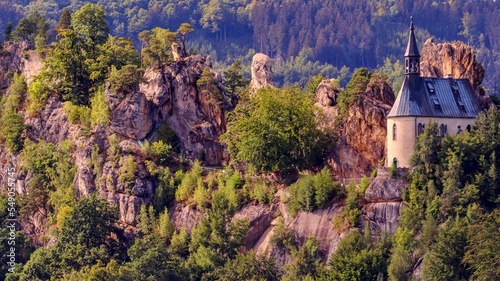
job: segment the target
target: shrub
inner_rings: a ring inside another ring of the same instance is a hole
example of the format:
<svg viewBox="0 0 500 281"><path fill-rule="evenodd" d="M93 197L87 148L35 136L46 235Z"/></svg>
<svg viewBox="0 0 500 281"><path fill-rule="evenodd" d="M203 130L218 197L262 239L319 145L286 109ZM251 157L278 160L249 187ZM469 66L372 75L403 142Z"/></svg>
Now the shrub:
<svg viewBox="0 0 500 281"><path fill-rule="evenodd" d="M148 158L152 159L157 163L163 163L167 162L170 158L172 153L172 146L163 142L164 141L160 140L151 144L150 145L148 141L147 140L143 147L143 152Z"/></svg>
<svg viewBox="0 0 500 281"><path fill-rule="evenodd" d="M257 200L259 203L263 204L267 204L271 202L274 197L275 190L274 186L270 186L265 183L256 183L253 188L253 189L250 194L251 199Z"/></svg>
<svg viewBox="0 0 500 281"><path fill-rule="evenodd" d="M274 231L272 236L270 239L270 243L275 246L288 249L290 251L295 248L295 242L294 233L292 229L285 225L284 218L280 216L277 220L277 223L275 227L274 226Z"/></svg>
<svg viewBox="0 0 500 281"><path fill-rule="evenodd" d="M91 110L90 114L92 127L98 125L107 126L110 121L110 114L108 105L106 101L104 92L101 88L90 100L91 104Z"/></svg>
<svg viewBox="0 0 500 281"><path fill-rule="evenodd" d="M210 190L204 186L201 176L198 180L196 189L194 191L193 199L198 209L204 209L208 205L210 198Z"/></svg>
<svg viewBox="0 0 500 281"><path fill-rule="evenodd" d="M324 167L317 175L309 175L302 177L297 183L290 185L290 193L291 199L289 205L289 209L293 214L299 210L309 211L310 212L318 208L324 208L336 193L335 190L340 186L334 182L327 167Z"/></svg>
<svg viewBox="0 0 500 281"><path fill-rule="evenodd" d="M28 99L29 103L27 109L27 113L30 115L34 115L40 112L44 107L50 94L50 91L48 87L48 84L45 78L44 74L37 76L34 80L30 85L28 89Z"/></svg>
<svg viewBox="0 0 500 281"><path fill-rule="evenodd" d="M194 191L198 184L198 179L200 179L202 175L202 170L201 163L196 160L193 166L190 171L183 175L182 180L175 194L175 199L178 201L182 201L187 199Z"/></svg>
<svg viewBox="0 0 500 281"><path fill-rule="evenodd" d="M119 170L119 181L123 184L127 186L133 184L135 181L135 174L137 167L137 165L133 156L129 155L127 156L121 157L120 161L119 162L120 167Z"/></svg>
<svg viewBox="0 0 500 281"><path fill-rule="evenodd" d="M3 106L2 115L0 121L1 133L8 149L13 153L19 152L22 148L22 133L25 128L23 116L17 113L17 109L20 103L21 97L26 90L26 84L24 80L24 76L20 75L14 74L13 81L8 90L9 95L7 97Z"/></svg>
<svg viewBox="0 0 500 281"><path fill-rule="evenodd" d="M68 121L72 124L80 123L83 126L89 129L93 121L91 121L91 108L88 107L83 105L76 105L68 101L63 103L63 109L67 115Z"/></svg>

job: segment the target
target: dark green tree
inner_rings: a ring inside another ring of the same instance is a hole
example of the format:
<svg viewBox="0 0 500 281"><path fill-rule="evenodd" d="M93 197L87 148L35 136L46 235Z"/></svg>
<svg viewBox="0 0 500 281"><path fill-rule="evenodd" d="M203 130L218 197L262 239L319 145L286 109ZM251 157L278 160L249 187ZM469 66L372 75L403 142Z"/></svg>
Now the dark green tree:
<svg viewBox="0 0 500 281"><path fill-rule="evenodd" d="M109 34L109 29L106 20L106 13L102 7L95 4L87 3L74 13L71 18L71 25L77 34L85 39L89 47L90 53L96 45L102 44L107 41Z"/></svg>
<svg viewBox="0 0 500 281"><path fill-rule="evenodd" d="M470 265L473 272L473 279L482 281L491 280L500 280L500 268L498 265L498 258L500 255L500 210L497 209L489 214L484 215L474 224L469 226L467 233L467 246L463 261L468 265Z"/></svg>
<svg viewBox="0 0 500 281"><path fill-rule="evenodd" d="M282 89L264 88L259 90L250 98L245 93L233 113L229 116L228 130L221 138L224 143L228 145L228 149L234 160L250 163L259 170L268 172L275 171L284 171L290 169L302 169L310 167L318 163L321 158L324 147L324 133L318 129L318 119L319 113L313 103L313 98L303 94L299 88L288 88Z"/></svg>
<svg viewBox="0 0 500 281"><path fill-rule="evenodd" d="M458 218L454 220L451 217L440 230L439 228L438 236L435 244L430 252L424 259L424 265L423 274L426 280L468 280L471 276L471 272L462 261L466 251L467 241L467 229L462 221Z"/></svg>
<svg viewBox="0 0 500 281"><path fill-rule="evenodd" d="M71 13L69 9L70 8L64 8L61 13L61 15L57 24L56 25L56 30L69 29L71 28Z"/></svg>
<svg viewBox="0 0 500 281"><path fill-rule="evenodd" d="M48 39L48 35L47 32L49 28L49 24L45 17L40 14L38 10L35 10L34 12L22 18L19 22L13 34L18 37L22 40L26 40L28 43L30 48L40 47L44 47Z"/></svg>
<svg viewBox="0 0 500 281"><path fill-rule="evenodd" d="M179 40L181 41L183 50L184 56L187 56L186 47L185 48L186 35L190 33L194 32L194 28L188 23L182 23L178 29L177 32L179 36Z"/></svg>
<svg viewBox="0 0 500 281"><path fill-rule="evenodd" d="M227 70L223 72L223 82L229 94L233 96L238 93L249 84L249 80L245 78L244 79L242 66L240 61L236 60Z"/></svg>

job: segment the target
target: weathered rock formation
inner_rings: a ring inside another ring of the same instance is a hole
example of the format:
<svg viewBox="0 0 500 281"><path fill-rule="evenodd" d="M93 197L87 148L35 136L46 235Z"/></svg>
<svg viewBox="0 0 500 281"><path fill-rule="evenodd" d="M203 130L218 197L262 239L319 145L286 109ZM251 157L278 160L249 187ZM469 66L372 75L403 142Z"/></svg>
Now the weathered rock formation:
<svg viewBox="0 0 500 281"><path fill-rule="evenodd" d="M251 68L251 74L252 78L250 83L250 87L257 90L266 86L273 86L273 76L271 59L267 55L260 53L258 53L253 56Z"/></svg>
<svg viewBox="0 0 500 281"><path fill-rule="evenodd" d="M179 61L182 57L183 59L183 52L182 48L178 43L174 42L171 45L172 54L175 61Z"/></svg>
<svg viewBox="0 0 500 281"><path fill-rule="evenodd" d="M202 156L205 163L209 165L220 165L224 159L224 148L218 141L218 136L224 132L226 127L225 111L232 106L222 94L223 102L215 102L212 93L201 91L196 84L204 68L210 66L207 57L197 56L190 56L179 61L165 65L161 71L150 69L145 73L146 83L140 85L140 91L144 93L148 100L154 104L154 113L153 119L157 121L156 127L166 121L179 138L182 152L189 158L197 158ZM215 72L215 83L221 92L223 88L220 75Z"/></svg>
<svg viewBox="0 0 500 281"><path fill-rule="evenodd" d="M473 88L480 99L482 106L488 106L490 102L488 98L484 96L485 92L481 85L483 80L485 71L481 63L476 60L476 56L473 48L460 41L452 43L434 43L431 37L425 42L421 53L422 57L420 65L421 71L421 75L425 77L439 77L444 78L451 74L451 78L459 79L464 78L469 80Z"/></svg>
<svg viewBox="0 0 500 281"><path fill-rule="evenodd" d="M332 80L326 80L321 82L317 89L315 99L315 104L322 109L326 122L326 126L333 129L335 133L339 136L335 143L327 160L334 173L344 178L357 178L368 174L375 168L384 162L385 156L386 126L386 116L390 110L395 99L391 87L380 78L375 78L370 81L364 94L357 97L353 105L350 106L346 115L340 122L336 121L339 114L336 101L341 89L332 86Z"/></svg>
<svg viewBox="0 0 500 281"><path fill-rule="evenodd" d="M389 233L394 233L398 225L398 218L401 212L402 204L402 191L408 187L408 182L405 180L400 178L392 179L388 177L387 169L380 169L377 177L373 179L370 185L366 190L364 199L366 203L363 208L361 214L361 225L369 223L372 235L378 235L382 232Z"/></svg>

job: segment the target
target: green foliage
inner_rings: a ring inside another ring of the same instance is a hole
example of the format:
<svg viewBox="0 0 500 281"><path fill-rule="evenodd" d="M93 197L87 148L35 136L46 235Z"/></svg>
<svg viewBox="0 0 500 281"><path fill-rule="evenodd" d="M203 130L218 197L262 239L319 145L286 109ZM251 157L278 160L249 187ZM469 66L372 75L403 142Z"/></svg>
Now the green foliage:
<svg viewBox="0 0 500 281"><path fill-rule="evenodd" d="M82 105L76 105L70 102L64 102L63 106L63 110L64 110L68 118L68 121L72 124L80 123L84 128L90 128L92 122L97 122L92 119L92 108ZM97 111L97 106L96 109Z"/></svg>
<svg viewBox="0 0 500 281"><path fill-rule="evenodd" d="M28 99L29 103L27 107L27 112L30 116L38 113L44 108L50 93L48 87L46 77L42 74L38 74L29 86L28 91Z"/></svg>
<svg viewBox="0 0 500 281"><path fill-rule="evenodd" d="M119 165L120 165L119 172L119 181L126 186L132 185L135 181L136 178L135 173L137 169L137 164L133 156L131 155L127 155L129 156L123 156L120 158Z"/></svg>
<svg viewBox="0 0 500 281"><path fill-rule="evenodd" d="M68 8L64 8L61 12L61 14L58 22L56 25L55 29L58 30L68 29L71 28L71 13L69 9Z"/></svg>
<svg viewBox="0 0 500 281"><path fill-rule="evenodd" d="M401 87L404 79L404 70L402 65L399 60L397 60L393 63L392 64L391 59L387 58L384 61L383 67L382 65L379 69L379 70L382 74L387 76L387 82L392 88L396 95Z"/></svg>
<svg viewBox="0 0 500 281"><path fill-rule="evenodd" d="M193 200L196 205L198 209L203 210L208 205L210 198L210 190L203 185L203 180L199 177L197 184L196 188L195 188L193 196Z"/></svg>
<svg viewBox="0 0 500 281"><path fill-rule="evenodd" d="M150 145L148 141L146 141L142 149L147 158L152 159L154 162L159 164L167 162L171 157L172 152L172 148L171 145L165 143L161 140L154 142Z"/></svg>
<svg viewBox="0 0 500 281"><path fill-rule="evenodd" d="M142 71L136 67L140 64L140 58L135 49L130 38L110 36L104 43L97 46L97 52L96 56L87 62L90 70L90 79L97 84L101 84L109 77L108 81L112 83L112 89L119 90L121 86L125 89L135 88L136 84L141 81ZM133 80L128 82L127 79Z"/></svg>
<svg viewBox="0 0 500 281"><path fill-rule="evenodd" d="M250 199L255 200L260 203L263 204L267 204L271 203L274 198L274 195L276 191L275 187L271 184L264 182L255 182L257 183L253 183L253 188L250 192L249 197L250 195Z"/></svg>
<svg viewBox="0 0 500 281"><path fill-rule="evenodd" d="M285 225L285 223L284 218L280 216L281 217L278 217L276 225L273 230L273 234L271 237L270 242L271 244L281 248L284 248L290 251L296 249L296 244L293 229Z"/></svg>
<svg viewBox="0 0 500 281"><path fill-rule="evenodd" d="M0 249L4 254L0 258L1 265L0 268L0 276L4 281L6 275L9 271L9 268L14 265L9 264L12 254L11 248L14 247L15 263L22 264L26 262L29 258L34 249L30 243L29 238L25 236L22 232L16 229L11 233L11 228L6 227L12 224L12 217L9 209L12 208L12 201L7 197L0 195L0 206L4 206L0 211L0 221L4 227L0 228ZM18 271L17 266L14 270Z"/></svg>
<svg viewBox="0 0 500 281"><path fill-rule="evenodd" d="M236 60L227 70L223 72L223 82L226 88L228 93L232 96L236 94L242 92L240 91L249 84L249 80L245 78L244 79L242 66L240 61Z"/></svg>
<svg viewBox="0 0 500 281"><path fill-rule="evenodd" d="M78 10L73 13L71 17L71 25L77 34L83 38L88 43L90 47L104 43L108 38L108 33L109 31L106 20L106 13L102 7L95 4L87 3Z"/></svg>
<svg viewBox="0 0 500 281"><path fill-rule="evenodd" d="M389 265L387 270L389 279L387 280L408 280L412 271L414 262L412 254L414 248L413 231L399 227L398 227L395 234L393 238L394 240Z"/></svg>
<svg viewBox="0 0 500 281"><path fill-rule="evenodd" d="M196 188L198 184L198 180L201 179L202 171L201 163L196 160L191 170L184 175L180 184L177 189L175 193L175 198L177 201L181 201L185 200L193 193Z"/></svg>
<svg viewBox="0 0 500 281"><path fill-rule="evenodd" d="M451 218L439 230L435 245L425 258L423 269L423 276L428 280L448 280L452 279L457 280L469 280L471 273L465 264L461 263L466 250L467 241L466 236L467 231L462 222L458 220L453 221Z"/></svg>
<svg viewBox="0 0 500 281"><path fill-rule="evenodd" d="M62 206L70 206L74 203L73 186L73 181L76 171L76 167L71 155L72 149L72 144L68 141L61 143L59 148L52 144L40 140L36 143L27 140L20 155L21 163L21 169L26 172L30 171L33 176L28 183L28 193L21 199L24 203L20 212L24 215L34 212L38 212L45 216L52 214L56 214Z"/></svg>
<svg viewBox="0 0 500 281"><path fill-rule="evenodd" d="M324 144L325 136L318 128L317 120L318 110L314 107L312 97L305 95L299 88L287 88L283 89L263 88L256 92L251 98L245 97L238 104L229 119L227 132L220 139L228 146L228 150L235 160L246 162L253 165L257 170L269 172L274 171L282 171L290 169L302 169L317 164L322 153L325 148Z"/></svg>
<svg viewBox="0 0 500 281"><path fill-rule="evenodd" d="M18 153L22 148L22 133L26 127L24 124L24 119L22 115L18 113L18 108L20 105L21 98L26 91L26 83L23 75L14 74L12 82L8 90L8 95L1 111L0 123L1 127L1 139L4 139L7 147L11 153Z"/></svg>
<svg viewBox="0 0 500 281"><path fill-rule="evenodd" d="M248 221L237 220L231 221L236 209L224 195L222 192L216 191L212 194L212 207L201 220L198 226L192 230L191 241L189 248L190 255L186 263L190 277L194 279L202 278L202 276L211 276L211 272L217 267L221 266L229 260L234 259L237 255L239 247L243 245L247 229L249 225Z"/></svg>
<svg viewBox="0 0 500 281"><path fill-rule="evenodd" d="M225 266L217 268L214 274L217 278L216 280L232 281L243 280L261 280L276 281L280 280L280 272L275 261L272 257L268 258L264 255L254 256L254 252L250 251L247 253L240 253L232 260L227 261L224 265Z"/></svg>
<svg viewBox="0 0 500 281"><path fill-rule="evenodd" d="M303 245L297 250L292 253L293 260L292 263L286 266L287 272L281 280L297 280L297 278L300 280L306 280L310 279L314 280L322 270L321 269L323 265L321 260L317 242L315 238L312 237L307 239Z"/></svg>
<svg viewBox="0 0 500 281"><path fill-rule="evenodd" d="M141 52L142 64L143 67L154 66L159 66L163 63L165 63L172 60L172 56L170 50L171 44L175 41L176 33L172 32L168 29L164 29L159 27L155 27L149 32L141 32L141 42L143 43L143 47Z"/></svg>
<svg viewBox="0 0 500 281"><path fill-rule="evenodd" d="M200 78L196 82L197 87L199 90L199 95L206 96L205 99L210 103L216 105L223 103L224 99L221 92L218 87L215 78L215 74L207 67L205 67L202 73Z"/></svg>
<svg viewBox="0 0 500 281"><path fill-rule="evenodd" d="M110 121L110 114L108 105L106 101L104 91L100 90L90 99L91 106L90 115L91 126L93 127L97 125L103 126L107 126Z"/></svg>
<svg viewBox="0 0 500 281"><path fill-rule="evenodd" d="M112 65L108 80L109 84L110 82L111 90L116 93L130 93L138 89L138 84L142 81L143 71L135 65L125 65L118 71L114 65Z"/></svg>
<svg viewBox="0 0 500 281"><path fill-rule="evenodd" d="M337 251L333 254L329 262L329 267L328 272L330 280L386 280L387 276L387 271L388 247L387 243L384 239L384 237L380 237L378 242L371 241L371 233L365 233L365 238L360 234L358 230L351 230L340 242Z"/></svg>
<svg viewBox="0 0 500 281"><path fill-rule="evenodd" d="M299 179L298 182L291 185L289 190L291 199L289 203L289 209L294 215L298 210L302 210L310 212L318 208L323 208L327 206L332 197L334 197L339 187L339 184L335 184L331 176L329 169L325 167L317 175L307 175Z"/></svg>
<svg viewBox="0 0 500 281"><path fill-rule="evenodd" d="M347 192L346 204L343 209L341 214L334 218L333 222L334 228L339 231L343 231L349 228L357 225L359 221L359 217L361 213L360 209L358 208L358 204L361 197L364 196L364 192L362 192L363 185L358 188L354 182L350 182L345 188ZM366 182L363 184L366 185Z"/></svg>
<svg viewBox="0 0 500 281"><path fill-rule="evenodd" d="M467 233L467 246L463 261L467 266L468 264L473 271L472 279L476 280L494 280L500 278L500 269L497 265L500 254L500 237L498 234L500 227L500 211L497 209L490 213L481 216L479 220L468 228Z"/></svg>
<svg viewBox="0 0 500 281"><path fill-rule="evenodd" d="M47 32L49 28L49 22L37 10L27 15L20 20L14 32L15 36L22 40L26 40L30 48L34 49L36 40L42 40L42 42L37 45L45 45L48 39L48 35Z"/></svg>
<svg viewBox="0 0 500 281"><path fill-rule="evenodd" d="M349 108L354 102L359 95L363 95L370 80L372 73L366 68L359 68L355 70L353 75L346 88L339 96L337 100L337 104L339 108L340 112L340 116L345 116Z"/></svg>

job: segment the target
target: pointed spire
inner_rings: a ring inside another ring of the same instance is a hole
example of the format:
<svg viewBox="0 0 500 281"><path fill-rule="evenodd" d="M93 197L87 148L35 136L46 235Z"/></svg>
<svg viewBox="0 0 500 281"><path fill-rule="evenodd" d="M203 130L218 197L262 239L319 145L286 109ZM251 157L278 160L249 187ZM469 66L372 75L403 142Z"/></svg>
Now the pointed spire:
<svg viewBox="0 0 500 281"><path fill-rule="evenodd" d="M416 41L414 33L413 17L410 17L410 23L409 36L408 43L405 54L405 57L420 57Z"/></svg>

